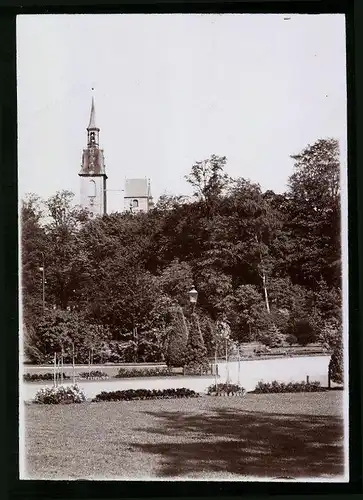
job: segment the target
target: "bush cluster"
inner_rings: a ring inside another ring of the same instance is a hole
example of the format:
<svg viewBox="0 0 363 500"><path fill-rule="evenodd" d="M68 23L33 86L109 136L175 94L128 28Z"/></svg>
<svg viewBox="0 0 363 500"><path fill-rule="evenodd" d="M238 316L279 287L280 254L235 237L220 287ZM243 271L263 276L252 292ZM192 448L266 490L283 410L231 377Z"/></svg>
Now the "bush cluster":
<svg viewBox="0 0 363 500"><path fill-rule="evenodd" d="M139 377L162 376L170 376L175 374L169 369L164 367L154 367L152 368L146 368L134 369L120 368L117 373L116 378L126 378Z"/></svg>
<svg viewBox="0 0 363 500"><path fill-rule="evenodd" d="M282 356L280 355L287 356L308 355L321 354L327 351L322 347L315 347L311 348L311 347L304 348L293 346L289 346L279 347L271 349L270 347L263 346L253 350L256 356Z"/></svg>
<svg viewBox="0 0 363 500"><path fill-rule="evenodd" d="M94 370L96 371L84 372L79 373L79 377L85 379L106 379L108 378L108 374L104 372L98 370Z"/></svg>
<svg viewBox="0 0 363 500"><path fill-rule="evenodd" d="M40 389L36 394L33 402L39 404L60 404L81 403L85 402L86 398L84 393L76 384L71 386L62 386L46 388Z"/></svg>
<svg viewBox="0 0 363 500"><path fill-rule="evenodd" d="M195 361L193 361L184 366L184 374L187 375L208 375L211 373L211 369L210 365L207 361L201 362Z"/></svg>
<svg viewBox="0 0 363 500"><path fill-rule="evenodd" d="M321 387L320 382L316 381L308 382L298 382L282 383L275 381L267 383L260 381L253 392L258 394L263 393L287 393L310 392L322 392L326 390L325 388Z"/></svg>
<svg viewBox="0 0 363 500"><path fill-rule="evenodd" d="M185 398L197 397L200 395L192 390L185 388L179 388L177 389L151 390L145 389L133 389L121 391L122 390L108 392L104 391L94 397L93 402L108 401L124 401L139 400L162 399Z"/></svg>
<svg viewBox="0 0 363 500"><path fill-rule="evenodd" d="M244 388L237 384L225 383L221 383L219 384L212 384L212 385L208 387L207 394L210 395L221 396L228 395L226 396L234 395L243 396L246 392Z"/></svg>
<svg viewBox="0 0 363 500"><path fill-rule="evenodd" d="M330 376L332 381L339 384L343 384L343 348L340 343L333 351L329 365L329 370Z"/></svg>
<svg viewBox="0 0 363 500"><path fill-rule="evenodd" d="M40 373L36 373L32 374L28 373L23 374L23 379L25 382L40 381L44 381L53 380L55 374L51 373L43 373L45 374ZM63 374L63 379L66 380L71 378L64 373ZM61 378L61 374L57 373L57 378Z"/></svg>

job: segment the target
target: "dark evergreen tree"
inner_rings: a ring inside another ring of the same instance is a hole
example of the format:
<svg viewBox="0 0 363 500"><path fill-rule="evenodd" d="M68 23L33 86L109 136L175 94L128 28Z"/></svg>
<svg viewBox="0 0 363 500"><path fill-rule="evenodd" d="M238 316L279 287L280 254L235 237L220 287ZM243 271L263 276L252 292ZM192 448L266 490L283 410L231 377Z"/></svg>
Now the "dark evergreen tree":
<svg viewBox="0 0 363 500"><path fill-rule="evenodd" d="M172 314L172 321L169 329L167 346L165 360L169 367L180 367L184 366L186 359L186 352L188 340L188 330L186 321L182 309L179 307L175 307Z"/></svg>
<svg viewBox="0 0 363 500"><path fill-rule="evenodd" d="M200 326L198 315L194 312L191 316L189 330L189 334L186 351L185 360L185 367L187 372L194 372L198 373L201 370L205 370L208 364L207 357L207 350L204 343L202 332Z"/></svg>
<svg viewBox="0 0 363 500"><path fill-rule="evenodd" d="M329 366L330 379L334 382L339 384L343 384L344 380L343 367L343 347L341 342L334 350L332 354Z"/></svg>

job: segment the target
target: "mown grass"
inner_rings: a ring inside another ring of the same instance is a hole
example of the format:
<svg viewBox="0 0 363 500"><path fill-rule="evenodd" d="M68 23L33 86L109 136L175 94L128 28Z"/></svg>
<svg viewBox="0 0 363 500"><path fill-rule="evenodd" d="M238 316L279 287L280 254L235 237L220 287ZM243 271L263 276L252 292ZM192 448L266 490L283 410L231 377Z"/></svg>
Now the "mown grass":
<svg viewBox="0 0 363 500"><path fill-rule="evenodd" d="M342 475L344 471L342 401L342 391L324 393L302 394L248 394L245 398L205 397L194 399L95 403L61 406L26 406L26 447L27 477L39 479L84 478L137 479L146 478L241 479L246 476L265 477L317 477Z"/></svg>

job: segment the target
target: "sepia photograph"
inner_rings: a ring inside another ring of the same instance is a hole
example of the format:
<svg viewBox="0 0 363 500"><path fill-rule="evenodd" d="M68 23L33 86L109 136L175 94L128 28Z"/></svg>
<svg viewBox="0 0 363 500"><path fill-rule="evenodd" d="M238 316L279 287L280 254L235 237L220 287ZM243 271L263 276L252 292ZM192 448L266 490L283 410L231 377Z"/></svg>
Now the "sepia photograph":
<svg viewBox="0 0 363 500"><path fill-rule="evenodd" d="M347 147L346 25L343 14L280 14L163 14L21 15L17 17L18 193L19 243L19 428L20 479L25 480L336 482L349 482Z"/></svg>

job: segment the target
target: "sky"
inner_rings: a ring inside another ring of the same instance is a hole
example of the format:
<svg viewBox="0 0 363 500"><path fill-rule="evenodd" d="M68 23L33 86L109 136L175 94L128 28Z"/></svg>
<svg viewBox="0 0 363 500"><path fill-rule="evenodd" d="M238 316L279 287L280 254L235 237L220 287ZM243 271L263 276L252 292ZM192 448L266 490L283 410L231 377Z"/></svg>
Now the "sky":
<svg viewBox="0 0 363 500"><path fill-rule="evenodd" d="M320 138L334 137L340 140L343 169L346 164L346 101L345 20L343 15L180 14L149 15L24 15L17 18L18 76L18 139L19 197L32 192L46 198L63 189L73 191L79 202L81 154L85 147L93 87L95 100L97 125L100 129L100 146L104 149L108 186L108 208L109 212L123 209L124 177L149 177L154 198L164 194L191 194L191 189L184 178L194 163L215 154L227 157L227 173L234 177L242 177L259 183L263 190L285 191L288 178L293 171L293 160L289 157Z"/></svg>

